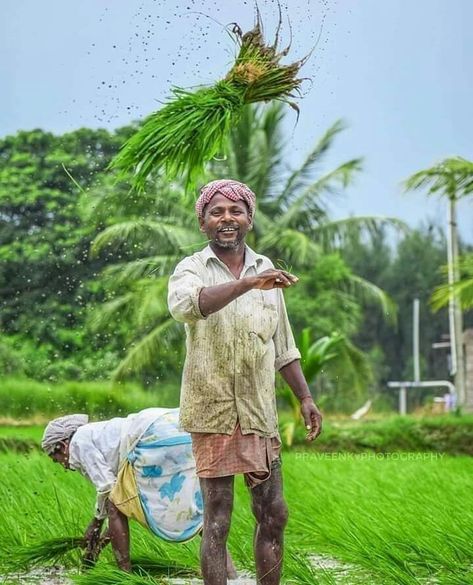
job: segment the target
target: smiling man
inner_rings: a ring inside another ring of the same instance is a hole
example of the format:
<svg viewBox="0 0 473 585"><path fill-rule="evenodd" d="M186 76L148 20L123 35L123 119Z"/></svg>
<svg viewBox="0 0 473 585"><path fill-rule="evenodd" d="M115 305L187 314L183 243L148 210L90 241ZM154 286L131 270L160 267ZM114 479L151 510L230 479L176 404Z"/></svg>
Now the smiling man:
<svg viewBox="0 0 473 585"><path fill-rule="evenodd" d="M321 431L321 416L312 398L300 366L300 354L295 345L285 307L282 289L294 285L298 279L288 272L276 269L267 257L257 254L245 244L245 235L252 229L256 195L245 185L234 180L217 180L203 187L195 207L200 227L210 241L207 247L180 262L170 279L168 301L171 314L186 325L187 351L182 380L180 421L182 428L192 434L193 449L204 502L204 524L200 558L205 585L226 585L226 541L230 525L233 500L233 479L235 474L244 474L246 484L250 488L256 525L254 542L257 578L260 585L276 585L280 583L283 549L283 533L287 518L287 509L283 497L279 438L275 391L275 370L279 371L301 403L301 412L308 430L307 440L314 440Z"/></svg>

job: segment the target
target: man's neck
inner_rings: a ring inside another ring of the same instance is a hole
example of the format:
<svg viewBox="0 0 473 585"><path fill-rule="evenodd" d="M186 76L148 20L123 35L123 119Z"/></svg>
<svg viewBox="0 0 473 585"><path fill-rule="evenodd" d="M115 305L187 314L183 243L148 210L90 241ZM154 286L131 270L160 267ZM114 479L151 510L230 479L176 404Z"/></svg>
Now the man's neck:
<svg viewBox="0 0 473 585"><path fill-rule="evenodd" d="M233 272L238 269L240 272L244 264L245 258L245 243L241 242L237 248L223 248L217 245L211 241L210 246L212 250L219 259Z"/></svg>

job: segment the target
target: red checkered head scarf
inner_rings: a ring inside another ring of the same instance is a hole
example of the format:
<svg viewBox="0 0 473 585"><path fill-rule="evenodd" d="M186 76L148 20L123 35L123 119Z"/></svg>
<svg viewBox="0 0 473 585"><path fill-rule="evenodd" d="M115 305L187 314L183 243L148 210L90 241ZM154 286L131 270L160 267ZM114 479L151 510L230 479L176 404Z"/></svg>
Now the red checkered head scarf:
<svg viewBox="0 0 473 585"><path fill-rule="evenodd" d="M230 179L214 180L202 187L200 191L200 195L195 205L195 210L198 218L203 218L203 211L205 207L218 192L233 201L237 201L241 200L245 202L249 210L250 219L254 214L256 202L255 194L251 190L246 184Z"/></svg>

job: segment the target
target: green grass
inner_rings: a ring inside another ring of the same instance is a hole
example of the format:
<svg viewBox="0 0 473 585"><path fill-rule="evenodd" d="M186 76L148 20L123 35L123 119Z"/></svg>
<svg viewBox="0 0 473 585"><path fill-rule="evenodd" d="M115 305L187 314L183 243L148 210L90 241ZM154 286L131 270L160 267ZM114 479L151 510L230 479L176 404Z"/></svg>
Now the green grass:
<svg viewBox="0 0 473 585"><path fill-rule="evenodd" d="M28 440L34 441L35 443L39 444L41 440L44 429L44 425L0 425L0 439L8 438Z"/></svg>
<svg viewBox="0 0 473 585"><path fill-rule="evenodd" d="M357 421L345 420L325 420L323 432L317 441L316 450L330 452L348 451L353 452L376 452L385 453L401 451L408 452L441 452L453 454L473 455L473 415L460 416L450 415L444 415L428 418L393 416L378 420ZM302 427L297 432L295 443L297 447L307 446L304 440L305 433ZM280 418L284 420L284 413Z"/></svg>
<svg viewBox="0 0 473 585"><path fill-rule="evenodd" d="M439 583L473 584L471 541L473 537L473 493L471 479L473 472L473 459L436 454L343 454L333 455L321 453L302 452L285 454L283 463L286 496L291 514L286 534L285 583L304 585L358 583L405 585L425 583L424 579L435 577ZM0 455L2 478L0 486L0 545L4 550L52 538L80 535L91 518L94 499L93 488L77 473L67 472L38 452L30 455ZM177 566L198 568L198 539L183 545L170 545L161 541L133 522L132 531L132 557ZM249 509L249 496L239 478L229 546L239 569L253 570L252 539L253 521ZM354 566L347 569L325 568L309 563L308 554L322 554ZM107 572L112 559L110 550L105 550L95 573L83 574L81 583L99 584L98 575ZM77 566L78 560L72 555L64 562L69 567Z"/></svg>
<svg viewBox="0 0 473 585"><path fill-rule="evenodd" d="M102 419L114 416L121 416L153 406L166 406L175 407L178 403L178 389L173 385L163 385L152 391L145 391L138 386L131 384L113 385L108 382L77 382L71 381L58 384L48 384L27 379L10 378L2 380L0 388L0 416L4 419L14 419L22 421L38 420L43 422L53 417L74 412L84 412L96 419Z"/></svg>

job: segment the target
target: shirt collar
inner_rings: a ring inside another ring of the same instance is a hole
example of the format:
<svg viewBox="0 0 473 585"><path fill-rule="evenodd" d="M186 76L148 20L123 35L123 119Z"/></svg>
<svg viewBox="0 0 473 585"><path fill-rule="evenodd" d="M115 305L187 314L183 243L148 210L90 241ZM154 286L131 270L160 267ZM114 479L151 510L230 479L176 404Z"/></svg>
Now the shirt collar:
<svg viewBox="0 0 473 585"><path fill-rule="evenodd" d="M244 268L247 268L251 266L256 266L263 261L263 257L252 250L249 246L245 244L245 259ZM210 259L213 258L219 262L222 262L216 255L213 251L209 244L202 251L201 253L205 264L207 264Z"/></svg>

